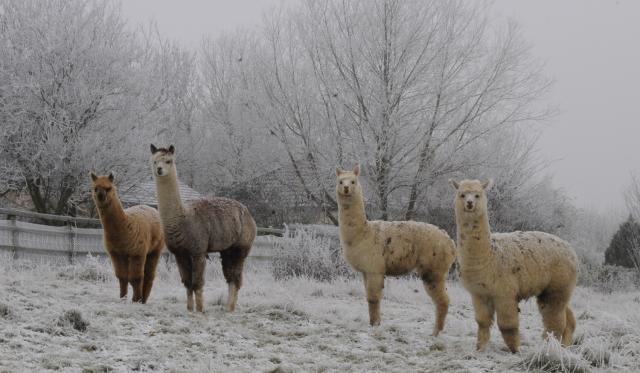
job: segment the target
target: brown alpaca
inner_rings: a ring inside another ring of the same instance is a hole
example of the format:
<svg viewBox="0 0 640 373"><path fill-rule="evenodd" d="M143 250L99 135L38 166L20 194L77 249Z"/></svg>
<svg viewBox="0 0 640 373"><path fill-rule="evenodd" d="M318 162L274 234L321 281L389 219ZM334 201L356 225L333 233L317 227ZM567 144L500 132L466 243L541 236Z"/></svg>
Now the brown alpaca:
<svg viewBox="0 0 640 373"><path fill-rule="evenodd" d="M164 246L164 237L158 211L148 206L140 205L124 209L118 197L116 188L113 182L114 178L112 172L107 176L98 176L92 172L92 195L99 213L104 232L104 244L113 264L116 276L120 283L120 298L126 298L129 282L133 287L133 302L146 303L152 288L157 264Z"/></svg>
<svg viewBox="0 0 640 373"><path fill-rule="evenodd" d="M543 338L552 333L565 345L571 344L576 322L569 305L570 298L576 283L578 261L575 252L568 243L552 235L541 232L520 232L491 234L487 209L486 191L491 185L491 181L483 183L477 180L464 180L459 183L451 180L451 184L456 190L455 209L459 255L462 283L471 294L478 326L477 349L483 351L490 338L490 329L495 311L499 328L510 351L517 352L519 348L519 301L535 295L545 328Z"/></svg>
<svg viewBox="0 0 640 373"><path fill-rule="evenodd" d="M213 197L194 201L183 205L179 194L177 172L175 164L175 149L172 144L168 149L151 146L151 164L157 188L158 205L168 248L175 256L182 280L187 292L187 309L193 311L193 294L195 293L196 310L204 313L203 298L204 277L207 253L220 251L223 273L229 287L227 306L227 311L234 311L237 301L238 291L242 285L243 266L252 246L257 231L255 222L247 208L239 202L230 199Z"/></svg>
<svg viewBox="0 0 640 373"><path fill-rule="evenodd" d="M455 258L455 248L454 243L445 231L433 225L411 221L396 222L378 221L367 221L365 213L361 186L358 180L359 166L357 165L352 172L336 169L337 179L336 191L339 211L340 238L345 258L354 269L362 273L369 307L370 325L380 325L380 305L385 275L397 276L416 271L423 281L424 287L436 307L436 320L432 335L438 335L443 328L449 304L445 281L447 273Z"/></svg>

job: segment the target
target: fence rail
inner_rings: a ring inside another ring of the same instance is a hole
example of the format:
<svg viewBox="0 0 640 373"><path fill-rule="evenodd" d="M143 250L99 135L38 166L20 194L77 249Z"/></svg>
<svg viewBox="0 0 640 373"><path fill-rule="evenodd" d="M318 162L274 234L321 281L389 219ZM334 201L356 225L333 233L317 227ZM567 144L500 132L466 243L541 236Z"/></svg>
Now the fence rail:
<svg viewBox="0 0 640 373"><path fill-rule="evenodd" d="M103 245L103 230L99 228L78 228L77 224L101 227L99 219L83 218L45 214L13 209L0 208L0 215L8 216L6 220L0 219L0 249L11 252L13 258L17 258L24 254L44 254L60 256L67 256L69 262L73 263L76 257L88 254L95 255L107 255ZM259 259L271 258L273 250L273 238L261 237L267 235L283 236L284 229L268 228L258 228L259 235L254 244L254 248L249 256ZM21 221L17 218L29 219L39 221L65 223L64 225L57 226Z"/></svg>

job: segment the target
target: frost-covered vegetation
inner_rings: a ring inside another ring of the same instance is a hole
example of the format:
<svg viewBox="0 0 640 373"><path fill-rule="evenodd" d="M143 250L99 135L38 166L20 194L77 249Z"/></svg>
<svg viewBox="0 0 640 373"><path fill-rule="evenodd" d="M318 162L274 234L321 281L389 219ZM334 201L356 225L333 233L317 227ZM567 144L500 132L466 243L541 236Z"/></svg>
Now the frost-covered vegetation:
<svg viewBox="0 0 640 373"><path fill-rule="evenodd" d="M275 280L284 280L299 277L304 277L325 282L329 282L338 277L354 277L355 273L343 257L338 236L337 229L330 229L319 230L313 227L304 227L300 226L294 230L286 229L284 235L285 239L274 241L275 253L270 267Z"/></svg>
<svg viewBox="0 0 640 373"><path fill-rule="evenodd" d="M435 372L504 371L583 372L632 371L640 365L640 291L628 289L621 291L615 283L610 284L611 292L602 292L597 288L578 286L572 301L578 323L575 345L564 349L555 341L542 342L542 324L534 301L520 303L522 346L520 354L510 354L504 347L496 327L492 327L492 338L485 353L475 352L475 323L468 293L456 282L448 282L451 305L445 329L437 339L430 336L434 314L420 280L411 276L387 280L382 310L384 322L378 328L369 327L361 279L337 276L328 281L318 281L304 273L277 280L267 263L250 262L246 272L246 281L235 313L224 313L223 305L226 288L218 263L208 266L206 314L187 313L184 304L184 292L175 263L162 261L158 269L158 279L147 305L135 304L118 299L116 280L106 259L93 257L71 266L24 260L13 261L3 255L0 262L0 371L43 370L100 372L115 371L337 371L430 371ZM318 242L316 238L294 238L291 247Z"/></svg>

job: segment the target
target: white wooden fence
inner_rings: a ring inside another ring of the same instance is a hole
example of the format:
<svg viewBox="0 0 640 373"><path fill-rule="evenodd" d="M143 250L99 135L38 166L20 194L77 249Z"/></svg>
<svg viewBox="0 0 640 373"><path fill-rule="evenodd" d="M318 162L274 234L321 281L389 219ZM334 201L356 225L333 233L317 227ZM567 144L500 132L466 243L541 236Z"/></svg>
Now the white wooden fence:
<svg viewBox="0 0 640 373"><path fill-rule="evenodd" d="M23 256L45 255L60 257L66 257L71 264L78 258L84 257L88 254L95 255L106 255L102 240L103 232L101 228L78 228L79 225L100 227L100 221L96 219L80 218L43 214L11 209L0 208L0 250L9 251L14 259ZM264 235L281 235L285 232L281 229L265 228L258 228L258 235L250 255L251 259L268 259L273 256L274 242L278 237ZM32 223L18 220L18 218L62 223L66 225L57 226Z"/></svg>

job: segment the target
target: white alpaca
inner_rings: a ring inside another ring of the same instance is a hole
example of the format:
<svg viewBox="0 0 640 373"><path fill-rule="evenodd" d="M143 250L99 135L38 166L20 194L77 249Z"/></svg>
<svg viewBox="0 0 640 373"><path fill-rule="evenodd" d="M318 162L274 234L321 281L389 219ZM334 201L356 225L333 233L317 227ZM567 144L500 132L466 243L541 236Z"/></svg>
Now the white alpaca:
<svg viewBox="0 0 640 373"><path fill-rule="evenodd" d="M336 190L339 212L340 239L345 258L353 268L363 274L369 307L370 325L379 325L380 321L379 303L381 298L385 275L402 275L415 270L422 278L424 287L436 306L436 321L432 335L436 335L443 329L449 303L445 285L446 275L455 258L455 248L454 243L444 230L429 224L410 221L398 222L376 221L367 221L365 213L361 186L358 180L359 166L355 166L353 172L337 169L337 183Z"/></svg>
<svg viewBox="0 0 640 373"><path fill-rule="evenodd" d="M493 321L494 311L497 315L497 322L505 342L512 353L519 350L519 301L536 295L545 330L544 338L551 332L566 345L571 344L576 322L569 305L570 298L576 283L578 261L575 252L568 243L555 236L541 232L520 232L491 234L487 209L486 190L491 186L491 182L482 183L477 180L465 180L458 182L450 180L451 185L456 189L455 208L459 257L462 283L471 294L478 326L477 349L483 351L490 337L490 327Z"/></svg>

